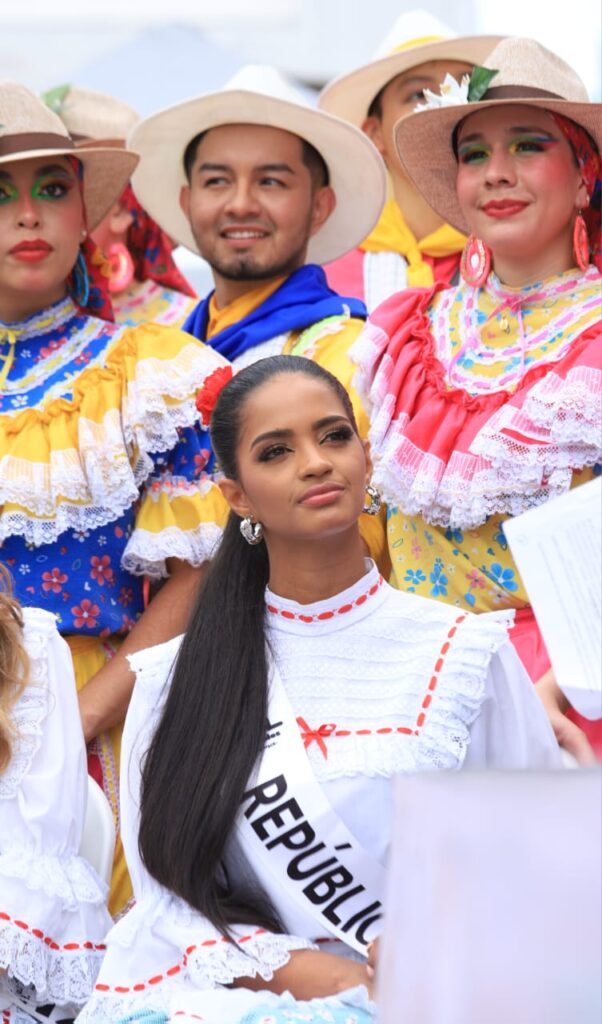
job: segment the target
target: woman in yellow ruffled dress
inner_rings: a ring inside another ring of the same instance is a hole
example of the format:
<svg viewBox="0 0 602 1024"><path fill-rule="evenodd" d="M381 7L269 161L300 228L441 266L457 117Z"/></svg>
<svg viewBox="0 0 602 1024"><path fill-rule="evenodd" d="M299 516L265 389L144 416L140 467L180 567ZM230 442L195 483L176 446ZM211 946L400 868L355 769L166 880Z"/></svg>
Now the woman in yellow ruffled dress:
<svg viewBox="0 0 602 1024"><path fill-rule="evenodd" d="M133 680L124 654L177 634L184 626L199 567L208 558L224 520L223 501L209 480L208 446L200 429L193 398L206 377L225 362L219 355L187 335L167 327L148 325L131 328L89 314L105 314L102 264L88 236L124 188L138 159L132 152L99 146L77 151L61 120L27 89L11 82L0 86L0 538L2 561L11 569L19 602L52 610L72 650L92 773L104 787L119 823L117 792L120 731ZM113 880L112 909L120 908L129 894L123 858L119 859ZM145 611L144 580L168 575L169 579Z"/></svg>

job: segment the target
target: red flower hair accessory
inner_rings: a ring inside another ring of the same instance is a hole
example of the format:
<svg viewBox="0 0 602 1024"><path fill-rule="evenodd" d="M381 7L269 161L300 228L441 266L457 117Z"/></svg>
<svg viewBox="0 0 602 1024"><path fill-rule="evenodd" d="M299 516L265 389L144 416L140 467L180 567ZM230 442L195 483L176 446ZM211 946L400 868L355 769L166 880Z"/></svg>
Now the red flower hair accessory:
<svg viewBox="0 0 602 1024"><path fill-rule="evenodd" d="M207 429L209 428L211 417L219 396L223 388L229 383L233 375L231 365L218 367L216 370L207 377L203 385L197 394L196 401L196 407L200 414L202 425Z"/></svg>

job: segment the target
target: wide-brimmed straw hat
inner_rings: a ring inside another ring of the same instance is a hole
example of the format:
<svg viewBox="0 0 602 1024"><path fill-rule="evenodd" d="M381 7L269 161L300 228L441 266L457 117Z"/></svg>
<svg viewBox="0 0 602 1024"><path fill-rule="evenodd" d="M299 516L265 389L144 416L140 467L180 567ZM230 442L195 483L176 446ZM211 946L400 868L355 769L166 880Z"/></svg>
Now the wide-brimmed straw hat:
<svg viewBox="0 0 602 1024"><path fill-rule="evenodd" d="M272 67L248 66L237 73L224 89L171 107L139 122L127 141L141 156L141 162L132 179L134 190L141 204L171 237L194 252L198 251L189 223L179 204L180 191L186 180L183 158L187 145L197 134L219 126L234 124L251 124L276 128L292 133L309 142L321 155L327 166L331 185L336 195L336 209L309 242L307 258L310 262L325 263L335 259L356 246L373 228L381 212L386 192L384 164L376 149L363 133L339 119L309 107L302 96Z"/></svg>
<svg viewBox="0 0 602 1024"><path fill-rule="evenodd" d="M115 140L124 144L130 131L140 118L137 112L126 102L109 94L73 85L62 85L49 90L43 94L42 98L52 111L60 117L72 138L76 143L93 139L100 140Z"/></svg>
<svg viewBox="0 0 602 1024"><path fill-rule="evenodd" d="M378 48L372 61L337 78L322 91L318 103L319 108L336 115L360 127L366 119L370 105L381 90L394 78L412 68L431 61L459 61L471 65L481 65L502 37L498 36L478 36L458 37L452 29L429 12L422 10L415 10L401 14Z"/></svg>
<svg viewBox="0 0 602 1024"><path fill-rule="evenodd" d="M462 102L459 93L442 97L441 106L416 112L398 121L394 129L396 147L405 170L429 204L446 221L465 233L468 229L456 195L457 160L453 148L453 133L457 125L472 113L505 105L533 106L563 115L581 125L590 135L600 151L602 147L602 128L601 105L590 102L585 85L573 69L558 56L531 39L508 38L501 41L488 57L484 66L497 71L482 99L476 102Z"/></svg>
<svg viewBox="0 0 602 1024"><path fill-rule="evenodd" d="M89 146L81 150L77 149L61 119L48 108L41 99L23 85L13 82L0 82L0 164L22 160L56 156L75 156L84 165L83 196L88 231L94 230L125 187L139 159L137 154L126 150L100 146Z"/></svg>

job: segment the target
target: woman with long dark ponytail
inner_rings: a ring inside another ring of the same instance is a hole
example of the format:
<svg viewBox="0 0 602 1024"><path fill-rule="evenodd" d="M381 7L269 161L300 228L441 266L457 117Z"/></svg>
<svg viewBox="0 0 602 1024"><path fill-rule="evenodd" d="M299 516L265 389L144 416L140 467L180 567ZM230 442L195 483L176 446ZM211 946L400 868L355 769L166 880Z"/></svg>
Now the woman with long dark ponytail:
<svg viewBox="0 0 602 1024"><path fill-rule="evenodd" d="M326 998L331 1009L363 1005L364 1019L371 1020L365 987L343 996L354 986L371 983L365 961L382 919L383 871L390 832L392 773L437 767L458 768L465 764L521 767L554 763L558 753L545 716L507 639L508 615L457 617L451 608L390 589L365 555L357 523L362 510L378 510L379 497L370 484L371 458L359 437L348 396L334 377L309 360L279 355L244 369L221 390L211 418L211 435L231 513L223 538L203 583L186 637L131 656L137 681L124 732L122 799L124 841L137 904L111 934L97 994L79 1020L111 1022L140 1009L161 1011L166 1022L182 1007L219 1024L240 1020L242 1002L266 999L250 989L289 990L296 999ZM339 939L336 953L306 947ZM513 698L498 706L497 688ZM507 718L521 714L520 731ZM233 984L247 993L219 988Z"/></svg>

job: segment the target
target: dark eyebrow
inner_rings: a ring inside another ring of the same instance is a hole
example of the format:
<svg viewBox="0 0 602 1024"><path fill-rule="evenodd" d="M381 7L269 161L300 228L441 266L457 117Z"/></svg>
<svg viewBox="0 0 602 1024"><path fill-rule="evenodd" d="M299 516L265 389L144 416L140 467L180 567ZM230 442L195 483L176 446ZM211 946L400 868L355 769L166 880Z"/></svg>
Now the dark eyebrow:
<svg viewBox="0 0 602 1024"><path fill-rule="evenodd" d="M202 173L203 172L211 172L226 171L230 171L231 169L228 165L215 163L204 162L199 166L197 170Z"/></svg>
<svg viewBox="0 0 602 1024"><path fill-rule="evenodd" d="M295 172L287 163L270 163L257 166L255 170L262 173L274 172L295 174ZM224 164L203 162L198 168L199 173L208 172L231 172L232 168L228 165Z"/></svg>
<svg viewBox="0 0 602 1024"><path fill-rule="evenodd" d="M275 429L259 435L254 439L251 445L251 449L261 442L270 439L284 439L289 438L295 433L290 429ZM343 414L338 414L325 417L312 424L312 428L315 432L326 426L339 422L344 421L348 424L351 425L347 416Z"/></svg>
<svg viewBox="0 0 602 1024"><path fill-rule="evenodd" d="M74 172L70 169L57 164L51 164L43 166L36 171L36 177L49 174L61 174L67 177L75 177Z"/></svg>
<svg viewBox="0 0 602 1024"><path fill-rule="evenodd" d="M41 176L50 174L63 175L66 177L72 177L73 175L69 169L57 164L50 164L40 167L35 173L36 178ZM14 181L10 173L0 169L0 179L4 181Z"/></svg>
<svg viewBox="0 0 602 1024"><path fill-rule="evenodd" d="M295 171L287 163L271 163L258 166L255 170L265 173L271 172L295 174Z"/></svg>
<svg viewBox="0 0 602 1024"><path fill-rule="evenodd" d="M553 133L544 128L537 126L513 126L506 129L506 134L525 133L538 133L543 136L554 137ZM481 141L484 137L484 133L474 133L462 136L459 142L460 146L466 142Z"/></svg>

